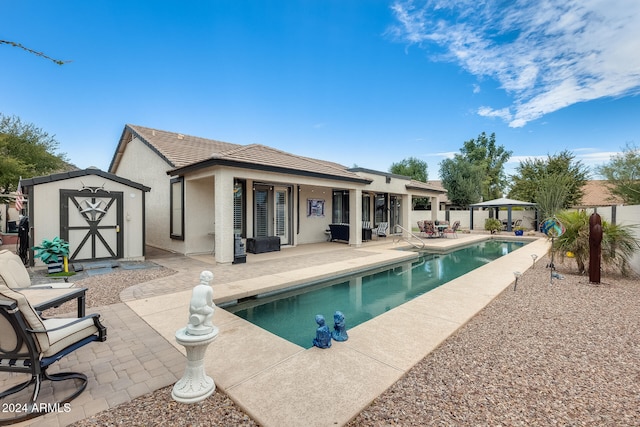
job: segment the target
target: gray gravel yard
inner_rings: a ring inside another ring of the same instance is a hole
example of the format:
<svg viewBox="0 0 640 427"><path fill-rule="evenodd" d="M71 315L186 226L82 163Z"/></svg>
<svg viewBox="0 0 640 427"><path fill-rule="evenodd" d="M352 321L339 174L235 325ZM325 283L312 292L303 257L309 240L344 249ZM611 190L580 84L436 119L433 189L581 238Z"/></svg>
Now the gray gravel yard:
<svg viewBox="0 0 640 427"><path fill-rule="evenodd" d="M589 284L588 277L572 274L574 264L556 265L564 280L554 279L552 285L544 257L519 279L517 290L507 289L479 314L420 362L347 425L352 426L410 426L427 425L452 426L640 426L640 282L637 277L623 278L613 274L604 274L600 285ZM74 424L78 426L154 426L167 425L216 426L257 425L220 390L204 402L191 405L178 404L170 398L171 387L166 387ZM113 290L100 294L101 281L114 281L109 275L84 278L78 285L89 287L89 295L94 294L91 304L101 305L113 303ZM154 274L171 274L169 269L121 271L117 281L129 285L148 279ZM319 401L325 400L330 411L330 389L318 396Z"/></svg>

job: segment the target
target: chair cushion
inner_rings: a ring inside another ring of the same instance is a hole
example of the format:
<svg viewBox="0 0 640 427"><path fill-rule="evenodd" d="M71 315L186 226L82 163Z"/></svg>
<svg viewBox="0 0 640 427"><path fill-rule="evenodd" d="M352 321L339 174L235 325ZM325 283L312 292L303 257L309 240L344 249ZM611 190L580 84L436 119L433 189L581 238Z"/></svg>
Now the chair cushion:
<svg viewBox="0 0 640 427"><path fill-rule="evenodd" d="M0 253L0 275L8 287L14 289L30 287L31 283L29 274L27 270L24 266L20 257L8 250L2 250Z"/></svg>
<svg viewBox="0 0 640 427"><path fill-rule="evenodd" d="M5 281L0 276L0 298L7 300L16 302L19 309L23 316L28 328L36 330L41 330L45 329L44 325L41 319L29 303L26 298L22 293L11 289L7 286ZM41 352L44 352L48 350L50 346L49 339L46 333L37 333L35 336L35 340Z"/></svg>
<svg viewBox="0 0 640 427"><path fill-rule="evenodd" d="M48 335L50 346L47 350L42 353L44 357L52 356L70 345L99 332L92 318L86 318L65 328L55 331L49 332ZM78 320L77 318L53 318L43 320L44 326L47 329L57 328Z"/></svg>

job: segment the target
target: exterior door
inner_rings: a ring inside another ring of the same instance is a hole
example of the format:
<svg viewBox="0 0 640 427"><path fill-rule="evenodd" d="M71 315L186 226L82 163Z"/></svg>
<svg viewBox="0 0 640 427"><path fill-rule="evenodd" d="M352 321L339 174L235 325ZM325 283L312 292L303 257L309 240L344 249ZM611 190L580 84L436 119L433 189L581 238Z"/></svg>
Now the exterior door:
<svg viewBox="0 0 640 427"><path fill-rule="evenodd" d="M74 261L122 258L124 249L123 240L123 193L106 191L101 189L87 188L79 191L69 190L61 190L61 214L61 237L70 243L70 260Z"/></svg>

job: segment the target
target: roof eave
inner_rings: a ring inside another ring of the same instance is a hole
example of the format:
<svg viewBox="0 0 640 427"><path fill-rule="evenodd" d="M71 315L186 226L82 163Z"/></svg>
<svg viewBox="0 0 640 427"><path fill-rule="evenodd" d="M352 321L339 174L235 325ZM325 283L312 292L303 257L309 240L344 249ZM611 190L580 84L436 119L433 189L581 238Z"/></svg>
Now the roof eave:
<svg viewBox="0 0 640 427"><path fill-rule="evenodd" d="M325 179L331 179L335 180L365 184L369 184L373 181L365 178L347 177L329 174L299 170L297 169L243 162L233 160L216 158L212 158L206 160L167 171L167 175L182 175L211 166L222 166L233 167L279 173Z"/></svg>
<svg viewBox="0 0 640 427"><path fill-rule="evenodd" d="M90 169L77 170L32 178L28 179L23 179L21 182L24 187L30 187L36 185L63 180L66 179L94 175L102 177L109 180L130 186L130 187L139 189L146 192L150 192L151 188L147 186L137 183L125 178L98 169L88 168Z"/></svg>
<svg viewBox="0 0 640 427"><path fill-rule="evenodd" d="M115 153L113 157L108 170L111 172L114 172L114 168L117 168L126 148L125 138L128 132L132 134L132 136L138 139L162 159L171 167L175 168L177 166L172 162L152 144L129 125L127 124L124 128L121 136Z"/></svg>

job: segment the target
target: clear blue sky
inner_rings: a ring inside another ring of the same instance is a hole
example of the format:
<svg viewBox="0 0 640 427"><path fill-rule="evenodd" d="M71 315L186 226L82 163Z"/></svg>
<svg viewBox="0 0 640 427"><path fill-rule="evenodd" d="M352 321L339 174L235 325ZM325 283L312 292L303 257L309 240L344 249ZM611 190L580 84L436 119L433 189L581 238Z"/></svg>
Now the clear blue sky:
<svg viewBox="0 0 640 427"><path fill-rule="evenodd" d="M459 151L464 142L484 132L497 134L497 143L514 152L508 173L524 158L570 150L586 165L600 165L629 143L640 145L640 6L639 0L457 1L306 0L126 1L118 0L4 1L0 13L0 37L68 62L63 67L9 45L0 45L0 113L17 116L55 136L72 163L82 168L94 166L107 170L123 128L128 123L240 144L260 143L296 154L385 171L394 163L411 156L427 161L429 179L438 179L439 161Z"/></svg>

